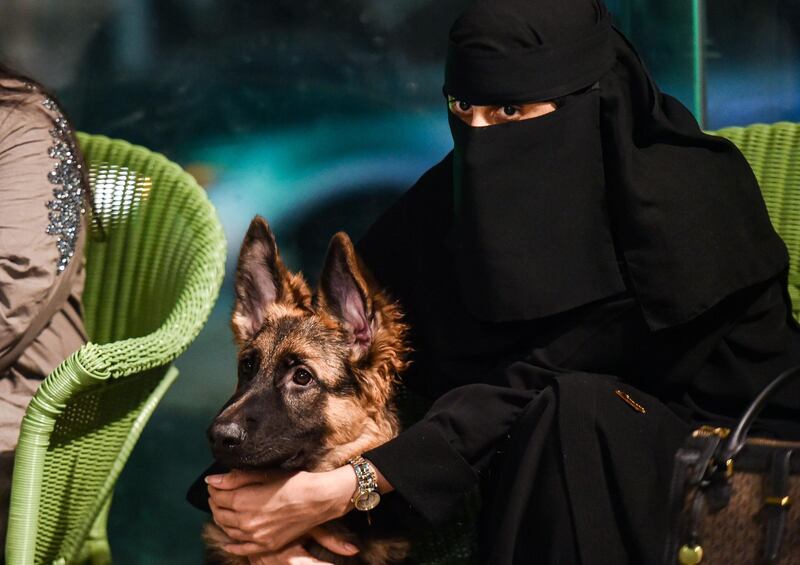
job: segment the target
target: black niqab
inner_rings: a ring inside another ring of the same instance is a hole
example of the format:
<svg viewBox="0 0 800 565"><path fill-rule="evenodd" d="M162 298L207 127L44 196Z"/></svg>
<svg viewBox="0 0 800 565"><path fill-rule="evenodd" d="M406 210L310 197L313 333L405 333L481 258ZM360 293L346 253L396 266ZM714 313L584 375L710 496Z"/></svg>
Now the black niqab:
<svg viewBox="0 0 800 565"><path fill-rule="evenodd" d="M524 0L484 0L477 2L452 26L444 90L448 95L472 104L508 104L566 98L555 112L536 119L485 128L471 128L453 118L455 217L450 240L455 249L457 282L465 305L475 317L491 322L536 319L628 291L635 295L650 329L662 329L690 321L736 291L768 279L786 269L788 260L784 245L771 225L755 178L737 148L728 141L702 133L688 109L657 88L630 44L610 24L610 17L602 4L591 0L537 3Z"/></svg>
<svg viewBox="0 0 800 565"><path fill-rule="evenodd" d="M599 97L596 90L570 99L561 109L536 119L481 128L471 127L451 114L450 121L456 148L454 155L454 180L456 220L452 240L458 279L461 283L462 298L475 316L485 320L534 319L563 311L625 291L625 286L619 271L607 216L602 150L599 132Z"/></svg>

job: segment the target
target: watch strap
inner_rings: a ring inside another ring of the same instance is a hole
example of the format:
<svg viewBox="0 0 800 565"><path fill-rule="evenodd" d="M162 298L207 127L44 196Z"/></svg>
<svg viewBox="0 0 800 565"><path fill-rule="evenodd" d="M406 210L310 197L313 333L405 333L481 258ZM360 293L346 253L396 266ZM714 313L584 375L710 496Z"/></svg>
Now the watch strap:
<svg viewBox="0 0 800 565"><path fill-rule="evenodd" d="M369 493L374 493L379 496L377 481L377 477L370 463L360 455L351 459L348 463L353 467L357 480L357 487L352 499L357 509L362 511L367 510L358 504L358 500Z"/></svg>

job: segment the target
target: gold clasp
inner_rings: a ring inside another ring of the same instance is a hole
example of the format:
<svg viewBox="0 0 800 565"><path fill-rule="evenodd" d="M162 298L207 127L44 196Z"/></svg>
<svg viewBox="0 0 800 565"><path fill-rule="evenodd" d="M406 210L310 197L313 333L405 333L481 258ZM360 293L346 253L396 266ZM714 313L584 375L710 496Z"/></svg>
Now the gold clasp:
<svg viewBox="0 0 800 565"><path fill-rule="evenodd" d="M784 508L790 506L792 503L791 497L787 496L781 497L765 497L765 505L774 506Z"/></svg>
<svg viewBox="0 0 800 565"><path fill-rule="evenodd" d="M645 414L646 412L645 408L634 400L626 393L619 389L615 390L615 394L625 402L632 408L636 411L640 413Z"/></svg>
<svg viewBox="0 0 800 565"><path fill-rule="evenodd" d="M704 425L699 428L693 431L692 436L695 437L707 437L711 435L716 435L723 439L727 437L730 433L730 429L723 427L717 427L706 425Z"/></svg>

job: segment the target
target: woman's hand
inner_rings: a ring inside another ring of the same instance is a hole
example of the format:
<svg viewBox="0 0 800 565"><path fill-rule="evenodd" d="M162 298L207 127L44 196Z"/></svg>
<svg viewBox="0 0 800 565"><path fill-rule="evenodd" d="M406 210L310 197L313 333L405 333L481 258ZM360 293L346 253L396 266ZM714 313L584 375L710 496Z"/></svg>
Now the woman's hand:
<svg viewBox="0 0 800 565"><path fill-rule="evenodd" d="M225 546L224 550L235 555L250 556L274 553L311 531L315 526L342 516L352 508L351 498L357 486L355 474L348 465L332 471L317 473L302 472L291 474L279 471L272 471L265 473L234 471L224 475L214 475L206 477L210 497L209 502L215 522L236 543ZM359 551L355 547L328 534L321 544L337 554L351 555Z"/></svg>

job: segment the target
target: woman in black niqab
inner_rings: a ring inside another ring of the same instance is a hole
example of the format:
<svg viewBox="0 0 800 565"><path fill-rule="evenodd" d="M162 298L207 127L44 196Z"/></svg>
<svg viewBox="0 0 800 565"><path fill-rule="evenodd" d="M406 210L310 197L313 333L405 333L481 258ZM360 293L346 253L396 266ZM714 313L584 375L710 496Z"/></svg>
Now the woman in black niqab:
<svg viewBox="0 0 800 565"><path fill-rule="evenodd" d="M455 150L426 174L373 227L359 245L364 261L407 310L417 356L407 385L439 398L425 417L393 441L366 454L411 508L432 522L440 521L477 481L482 487L481 557L485 563L654 563L660 560L672 455L696 421L727 422L780 371L800 362L800 339L786 292L787 252L770 223L756 180L739 150L726 140L703 133L687 108L658 90L629 42L614 27L602 2L590 0L485 0L474 3L451 29L444 91L449 98L472 105L505 105L555 100L558 110L537 118L476 129L449 114ZM797 436L800 392L796 386L769 408L773 423L765 433ZM623 392L645 408L644 414L620 397Z"/></svg>
<svg viewBox="0 0 800 565"><path fill-rule="evenodd" d="M395 439L364 455L396 491L381 504L435 524L443 521L474 486L481 486L480 555L485 564L659 563L666 526L666 501L673 454L696 422L728 423L771 378L800 361L800 337L786 293L787 252L771 225L757 184L744 158L730 142L704 134L680 102L659 91L599 0L478 0L456 22L451 30L444 91L447 96L468 106L555 102L557 109L540 117L477 129L449 115L455 147L376 222L358 246L365 263L406 310L415 354L405 381L410 388L436 399L427 414ZM764 433L800 438L800 387L788 388L768 409ZM190 495L200 507L206 504L205 485L200 481Z"/></svg>
<svg viewBox="0 0 800 565"><path fill-rule="evenodd" d="M460 289L469 309L480 318L495 321L539 318L624 291L623 274L627 275L650 328L659 329L687 322L736 290L764 280L786 268L786 251L770 224L756 182L744 158L730 142L703 134L690 114L675 98L659 93L632 48L613 27L603 6L592 1L538 2L503 0L477 3L455 23L451 36L445 91L451 97L473 104L510 104L566 97L560 111L542 118L493 128L471 128L450 115L455 147L456 235ZM617 264L617 255L628 271L624 274Z"/></svg>

